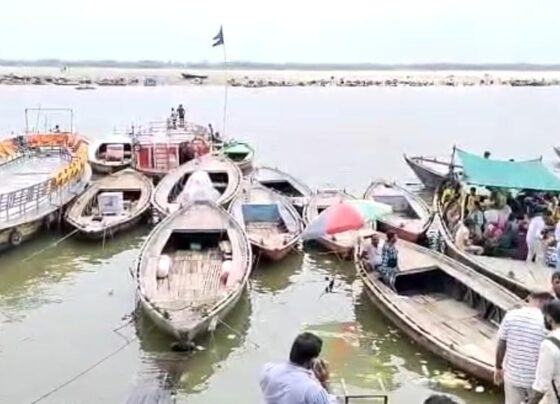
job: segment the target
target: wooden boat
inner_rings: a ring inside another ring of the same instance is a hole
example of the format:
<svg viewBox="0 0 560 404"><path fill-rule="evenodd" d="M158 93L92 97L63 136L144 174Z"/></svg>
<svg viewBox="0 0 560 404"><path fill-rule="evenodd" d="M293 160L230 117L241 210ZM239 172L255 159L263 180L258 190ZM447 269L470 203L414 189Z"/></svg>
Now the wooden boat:
<svg viewBox="0 0 560 404"><path fill-rule="evenodd" d="M240 225L227 212L211 201L192 201L161 222L152 232L143 245L135 270L135 275L141 304L144 310L154 323L164 332L179 340L190 341L216 327L236 305L248 280L252 266L252 256L249 241Z"/></svg>
<svg viewBox="0 0 560 404"><path fill-rule="evenodd" d="M449 173L449 168L451 163L450 159L447 160L430 157L414 156L407 156L405 153L403 156L405 161L425 187L426 188L436 190L444 181Z"/></svg>
<svg viewBox="0 0 560 404"><path fill-rule="evenodd" d="M323 211L334 204L343 202L347 200L355 199L352 195L340 190L321 190L311 196L304 210L303 215L304 222L308 224ZM315 241L322 246L322 247L339 255L345 258L350 258L355 246L358 236L358 232L354 231L348 231L332 235L327 235Z"/></svg>
<svg viewBox="0 0 560 404"><path fill-rule="evenodd" d="M428 206L421 198L406 189L395 184L380 180L372 182L365 192L364 199L369 199L389 205L393 208L393 213L378 219L379 230L386 232L390 230L394 231L400 239L412 242L416 242L423 236L430 226L432 217Z"/></svg>
<svg viewBox="0 0 560 404"><path fill-rule="evenodd" d="M92 173L87 161L87 146L83 138L71 132L34 133L28 132L19 136L4 138L0 143L0 174L3 180L0 190L0 250L16 247L30 239L42 229L58 221L66 207L76 196L82 193L89 184Z"/></svg>
<svg viewBox="0 0 560 404"><path fill-rule="evenodd" d="M187 80L191 80L195 79L204 80L208 78L208 76L206 75L193 74L184 72L182 72L181 75L183 79Z"/></svg>
<svg viewBox="0 0 560 404"><path fill-rule="evenodd" d="M455 245L452 230L447 226L445 218L449 209L458 208L457 202L452 202L443 208L439 201L438 192L434 198L433 210L435 214L434 221L440 235L445 244L447 254L453 258L471 267L476 271L508 289L520 297L525 298L532 290L539 289L541 290L550 288L550 270L534 263L528 263L524 260L470 254L460 249Z"/></svg>
<svg viewBox="0 0 560 404"><path fill-rule="evenodd" d="M265 166L261 166L255 168L250 178L252 182L257 182L264 186L277 192L289 198L300 214L302 214L305 206L313 192L308 186L289 174L278 169Z"/></svg>
<svg viewBox="0 0 560 404"><path fill-rule="evenodd" d="M397 246L399 253L399 268L391 287L380 279L377 272L367 272L365 262L359 258L361 247L356 250L355 261L358 274L362 281L369 296L376 306L405 334L424 348L450 362L453 366L481 379L492 382L494 369L497 329L506 312L523 304L519 298L504 288L469 268L439 253L399 239Z"/></svg>
<svg viewBox="0 0 560 404"><path fill-rule="evenodd" d="M84 193L76 199L67 211L65 216L67 223L77 229L80 235L92 239L102 239L131 228L140 222L149 211L151 194L153 190L153 183L142 174L131 169L126 169L95 181Z"/></svg>
<svg viewBox="0 0 560 404"><path fill-rule="evenodd" d="M94 173L101 174L109 174L124 169L131 165L132 157L132 138L125 136L113 136L105 139L96 139L89 144L88 159L90 165Z"/></svg>
<svg viewBox="0 0 560 404"><path fill-rule="evenodd" d="M257 184L245 184L242 190L230 203L229 211L245 230L253 246L257 253L272 261L279 261L288 255L296 246L303 230L303 223L298 213L288 199L277 193Z"/></svg>
<svg viewBox="0 0 560 404"><path fill-rule="evenodd" d="M255 154L254 150L248 143L235 141L224 145L221 149L221 153L232 160L239 168L244 175L250 173L253 167L253 162Z"/></svg>
<svg viewBox="0 0 560 404"><path fill-rule="evenodd" d="M204 155L183 165L172 171L162 179L156 187L153 194L152 203L157 212L161 216L166 216L174 210L178 208L178 202L181 198L181 193L190 176L196 171L203 171L209 174L213 186L221 195L217 202L222 205L226 205L237 195L241 188L242 175L238 167L228 158L221 156Z"/></svg>

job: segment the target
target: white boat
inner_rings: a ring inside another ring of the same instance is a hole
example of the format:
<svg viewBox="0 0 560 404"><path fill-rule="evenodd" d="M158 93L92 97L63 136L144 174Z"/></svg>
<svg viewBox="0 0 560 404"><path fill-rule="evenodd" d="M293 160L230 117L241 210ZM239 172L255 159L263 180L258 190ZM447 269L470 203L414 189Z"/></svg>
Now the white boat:
<svg viewBox="0 0 560 404"><path fill-rule="evenodd" d="M114 172L119 171L130 166L132 161L132 138L122 135L115 135L105 138L92 140L89 145L88 152L88 159L93 171L98 174L110 174Z"/></svg>

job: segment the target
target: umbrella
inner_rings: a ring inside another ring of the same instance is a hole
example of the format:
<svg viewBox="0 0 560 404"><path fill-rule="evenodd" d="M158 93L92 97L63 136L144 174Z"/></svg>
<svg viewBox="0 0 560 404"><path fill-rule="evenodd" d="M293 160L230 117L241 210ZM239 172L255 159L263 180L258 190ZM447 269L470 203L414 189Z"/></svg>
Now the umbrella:
<svg viewBox="0 0 560 404"><path fill-rule="evenodd" d="M326 209L311 222L302 234L302 239L307 240L316 239L322 237L327 234L334 234L351 230L358 230L364 227L367 222L375 221L380 217L392 212L392 208L388 205L372 201L362 200L356 200L354 201L347 201L333 205Z"/></svg>

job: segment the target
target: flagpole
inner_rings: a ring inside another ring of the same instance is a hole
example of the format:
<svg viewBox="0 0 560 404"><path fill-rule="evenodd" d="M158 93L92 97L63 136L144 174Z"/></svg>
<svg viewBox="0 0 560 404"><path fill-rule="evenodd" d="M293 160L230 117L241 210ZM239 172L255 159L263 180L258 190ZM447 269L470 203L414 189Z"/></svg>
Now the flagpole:
<svg viewBox="0 0 560 404"><path fill-rule="evenodd" d="M228 96L228 70L227 57L225 41L222 45L223 50L224 66L224 76L225 80L224 89L224 99L223 114L222 135L222 139L225 139L226 129L227 104Z"/></svg>

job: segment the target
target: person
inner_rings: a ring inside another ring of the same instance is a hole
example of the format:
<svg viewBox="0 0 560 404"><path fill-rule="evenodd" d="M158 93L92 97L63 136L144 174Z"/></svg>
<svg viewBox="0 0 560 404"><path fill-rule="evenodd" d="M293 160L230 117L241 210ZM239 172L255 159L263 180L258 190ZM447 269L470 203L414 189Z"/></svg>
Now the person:
<svg viewBox="0 0 560 404"><path fill-rule="evenodd" d="M177 112L179 119L179 126L184 128L185 124L185 110L182 104L179 104L178 109L177 107Z"/></svg>
<svg viewBox="0 0 560 404"><path fill-rule="evenodd" d="M541 233L539 240L535 261L537 264L545 266L546 264L548 249L551 244L553 240L549 229L545 228Z"/></svg>
<svg viewBox="0 0 560 404"><path fill-rule="evenodd" d="M60 133L60 128L58 124L56 125L55 126L53 130L54 133Z"/></svg>
<svg viewBox="0 0 560 404"><path fill-rule="evenodd" d="M484 156L485 159L490 159L491 155L492 154L488 151L485 151L483 156Z"/></svg>
<svg viewBox="0 0 560 404"><path fill-rule="evenodd" d="M471 187L469 191L469 193L466 198L465 205L466 212L469 214L474 211L475 207L475 203L478 202L478 197L476 193L476 188L472 187Z"/></svg>
<svg viewBox="0 0 560 404"><path fill-rule="evenodd" d="M555 269L556 271L560 271L560 220L558 220L555 226L554 234L554 238L556 242L556 250L555 248L556 256L556 262Z"/></svg>
<svg viewBox="0 0 560 404"><path fill-rule="evenodd" d="M448 396L444 395L440 395L434 394L429 397L425 400L423 404L459 404L454 400Z"/></svg>
<svg viewBox="0 0 560 404"><path fill-rule="evenodd" d="M471 253L479 255L483 253L483 249L481 246L473 245L470 239L470 231L469 229L473 227L473 223L471 219L467 218L460 224L455 234L455 244L459 249L469 253Z"/></svg>
<svg viewBox="0 0 560 404"><path fill-rule="evenodd" d="M552 297L548 291L534 291L529 295L528 304L523 307L511 310L506 314L499 327L495 362L494 381L496 385L504 384L505 404L517 404L527 401L535 376L540 345L546 336L546 332L543 315L541 309Z"/></svg>
<svg viewBox="0 0 560 404"><path fill-rule="evenodd" d="M296 337L291 348L288 363L266 364L260 379L260 385L266 404L327 404L336 403L336 399L327 392L329 374L326 364L319 359L322 347L322 340L312 333L304 332Z"/></svg>
<svg viewBox="0 0 560 404"><path fill-rule="evenodd" d="M539 245L539 240L542 233L546 225L544 220L540 211L538 211L530 221L526 236L526 242L528 250L526 260L528 262L533 262L535 259L538 251Z"/></svg>
<svg viewBox="0 0 560 404"><path fill-rule="evenodd" d="M554 272L551 277L551 284L553 292L555 299L560 300L560 272Z"/></svg>
<svg viewBox="0 0 560 404"><path fill-rule="evenodd" d="M398 265L398 251L396 247L397 236L394 231L389 230L386 234L386 241L383 246L382 251L382 261L379 269L386 283L390 283L392 279L396 272Z"/></svg>
<svg viewBox="0 0 560 404"><path fill-rule="evenodd" d="M172 108L171 110L170 119L171 117L172 127L174 129L176 129L177 118L177 114L174 108Z"/></svg>
<svg viewBox="0 0 560 404"><path fill-rule="evenodd" d="M480 202L478 200L474 202L473 209L469 212L468 218L472 221L473 225L473 229L474 235L478 240L482 239L484 222L484 214L483 214Z"/></svg>
<svg viewBox="0 0 560 404"><path fill-rule="evenodd" d="M382 263L382 245L377 234L373 234L371 238L371 242L367 245L362 253L362 258L366 258L371 270L375 270L379 268Z"/></svg>
<svg viewBox="0 0 560 404"><path fill-rule="evenodd" d="M532 388L531 396L528 402L530 404L556 404L560 403L560 301L556 299L544 305L543 310L545 325L550 332L545 340L541 344L539 353L535 379Z"/></svg>

